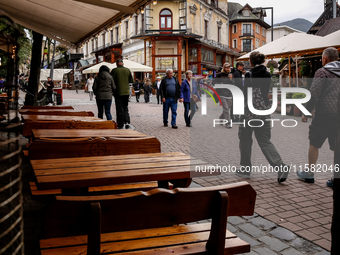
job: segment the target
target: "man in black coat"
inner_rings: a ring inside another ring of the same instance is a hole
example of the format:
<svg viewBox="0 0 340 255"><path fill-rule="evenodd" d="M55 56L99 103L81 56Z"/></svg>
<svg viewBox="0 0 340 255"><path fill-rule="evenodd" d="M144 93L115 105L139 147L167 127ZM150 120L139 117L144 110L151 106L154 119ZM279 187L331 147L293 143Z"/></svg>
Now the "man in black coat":
<svg viewBox="0 0 340 255"><path fill-rule="evenodd" d="M244 66L243 62L240 61L236 63L236 70L232 73L234 77L234 82L237 87L243 91L243 80L242 76L243 74ZM231 108L231 115L233 119L235 122L239 122L240 119L238 115L233 116L232 110L232 106Z"/></svg>

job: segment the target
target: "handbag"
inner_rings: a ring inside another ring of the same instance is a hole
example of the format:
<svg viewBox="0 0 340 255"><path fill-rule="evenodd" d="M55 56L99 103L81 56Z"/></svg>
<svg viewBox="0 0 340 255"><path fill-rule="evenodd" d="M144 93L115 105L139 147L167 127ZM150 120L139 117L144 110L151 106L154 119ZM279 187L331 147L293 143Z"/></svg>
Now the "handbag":
<svg viewBox="0 0 340 255"><path fill-rule="evenodd" d="M267 110L267 107L263 99L260 88L253 88L252 98L253 106L255 109L260 110ZM260 119L264 117L264 116L257 115L249 111L248 105L245 110L245 118L250 120L251 119ZM249 71L250 78L250 82L253 83L252 77L252 73L253 72Z"/></svg>
<svg viewBox="0 0 340 255"><path fill-rule="evenodd" d="M199 100L198 96L195 94L194 95L193 93L192 98L194 102L198 102Z"/></svg>

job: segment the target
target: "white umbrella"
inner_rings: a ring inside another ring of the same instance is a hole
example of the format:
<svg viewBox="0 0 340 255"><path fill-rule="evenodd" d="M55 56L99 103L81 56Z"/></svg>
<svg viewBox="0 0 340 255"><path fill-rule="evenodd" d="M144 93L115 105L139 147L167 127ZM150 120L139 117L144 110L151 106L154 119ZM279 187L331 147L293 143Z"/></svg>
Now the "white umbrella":
<svg viewBox="0 0 340 255"><path fill-rule="evenodd" d="M130 60L123 60L124 64L124 67L128 68L132 72L152 72L153 68ZM114 66L109 68L111 69L116 68L116 63L115 63L111 65L113 65Z"/></svg>
<svg viewBox="0 0 340 255"><path fill-rule="evenodd" d="M72 69L54 69L53 72L53 80L55 81L59 81L63 80L64 73L65 74L66 74L72 71ZM46 81L47 79L50 75L50 69L41 69L40 74L40 81Z"/></svg>
<svg viewBox="0 0 340 255"><path fill-rule="evenodd" d="M99 73L99 70L102 65L106 65L109 69L112 69L113 68L113 64L111 63L106 62L102 62L93 66L83 70L82 72L83 74L94 73Z"/></svg>

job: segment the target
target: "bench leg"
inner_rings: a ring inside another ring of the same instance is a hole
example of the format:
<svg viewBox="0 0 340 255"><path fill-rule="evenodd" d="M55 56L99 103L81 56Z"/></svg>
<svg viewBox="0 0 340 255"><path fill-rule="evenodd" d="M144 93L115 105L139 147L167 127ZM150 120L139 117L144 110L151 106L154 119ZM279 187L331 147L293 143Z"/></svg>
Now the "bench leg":
<svg viewBox="0 0 340 255"><path fill-rule="evenodd" d="M157 181L158 183L158 187L161 188L169 189L169 185L168 181Z"/></svg>

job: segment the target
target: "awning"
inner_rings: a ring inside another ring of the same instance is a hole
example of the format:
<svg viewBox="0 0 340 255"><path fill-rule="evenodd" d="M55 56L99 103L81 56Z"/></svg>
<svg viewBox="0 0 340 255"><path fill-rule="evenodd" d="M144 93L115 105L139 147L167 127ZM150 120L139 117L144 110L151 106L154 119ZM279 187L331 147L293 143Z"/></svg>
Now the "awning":
<svg viewBox="0 0 340 255"><path fill-rule="evenodd" d="M128 68L132 72L152 72L153 68L148 66L143 65L133 61L127 60L123 60L124 64L124 67ZM101 63L95 65L91 67L86 69L82 72L83 74L92 73L98 73L100 68L102 65L106 65L111 70L114 68L116 68L116 63L112 64L112 63L105 62L101 62Z"/></svg>
<svg viewBox="0 0 340 255"><path fill-rule="evenodd" d="M0 8L8 14L15 22L44 35L57 40L62 43L68 44L68 42L75 44L82 43L86 38L107 28L112 25L112 22L117 21L126 15L135 13L140 6L143 6L152 1L148 0L135 1L137 0L107 0L103 1L99 0L1 0Z"/></svg>
<svg viewBox="0 0 340 255"><path fill-rule="evenodd" d="M72 71L72 69L54 69L53 72L53 80L55 81L59 81L63 80L64 73L65 74L66 74ZM46 81L47 79L50 75L50 69L41 69L40 72L40 81Z"/></svg>

